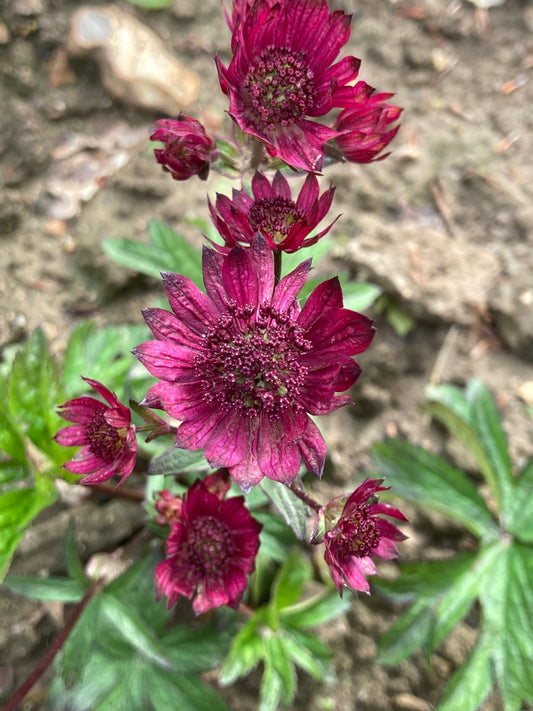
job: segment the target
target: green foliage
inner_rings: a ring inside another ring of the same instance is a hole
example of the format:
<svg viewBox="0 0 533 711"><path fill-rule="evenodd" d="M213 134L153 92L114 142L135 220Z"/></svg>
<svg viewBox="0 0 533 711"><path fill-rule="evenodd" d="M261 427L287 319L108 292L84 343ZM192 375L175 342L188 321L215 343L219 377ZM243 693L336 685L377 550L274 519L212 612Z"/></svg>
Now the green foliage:
<svg viewBox="0 0 533 711"><path fill-rule="evenodd" d="M201 253L170 227L153 219L149 225L150 244L141 243L127 238L115 240L103 240L102 245L104 252L119 265L159 279L161 272L169 271L187 275L198 287L203 288L203 281L201 263ZM381 294L381 289L373 284L352 282L345 271L339 275L343 289L344 303L345 307L357 311L363 311L370 307ZM314 268L331 250L333 242L332 237L326 236L310 247L305 249L305 258L313 258ZM211 224L201 219L194 218L188 221L214 241L220 241L220 237ZM283 254L283 275L287 274L298 266L302 258L300 251L292 254ZM315 287L327 277L310 276L299 295L299 299L303 303Z"/></svg>
<svg viewBox="0 0 533 711"><path fill-rule="evenodd" d="M164 710L176 707L198 711L230 711L222 699L197 677L198 673L214 667L227 646L225 633L217 629L213 621L200 627L170 626L171 613L166 609L164 601L156 602L154 586L154 557L148 554L92 598L80 617L56 660L56 676L50 691L50 706L57 711L85 711L122 709L129 711ZM32 598L70 602L79 602L91 584L89 580L58 578L11 578L5 583L11 590ZM79 578L79 561L69 542L66 548L71 568Z"/></svg>
<svg viewBox="0 0 533 711"><path fill-rule="evenodd" d="M160 278L161 272L169 271L187 275L197 286L202 287L203 283L200 252L179 235L170 227L156 220L151 220L149 224L149 234L151 243L147 244L124 238L116 240L103 240L102 245L104 251L113 261L122 266L153 277Z"/></svg>
<svg viewBox="0 0 533 711"><path fill-rule="evenodd" d="M470 611L475 603L479 603L481 614L479 637L470 657L449 682L437 711L476 711L496 683L502 699L504 711L520 711L524 702L533 702L533 517L533 460L529 461L518 476L514 477L505 436L498 411L489 390L479 380L472 380L464 392L450 385L429 387L429 409L473 454L489 486L494 506L490 509L465 474L453 468L442 458L406 442L391 440L375 446L374 456L382 471L401 495L451 517L460 522L479 539L478 552L459 554L450 560L402 564L400 577L393 581L378 580L374 585L397 602L407 602L412 605L380 641L379 654L383 664L397 664L421 646L428 656Z"/></svg>
<svg viewBox="0 0 533 711"><path fill-rule="evenodd" d="M0 580L4 578L15 550L26 528L39 512L54 501L56 496L52 478L60 475L59 465L64 461L65 451L51 439L61 422L54 409L63 394L55 364L49 353L47 341L42 330L38 329L14 357L7 378L0 382Z"/></svg>
<svg viewBox="0 0 533 711"><path fill-rule="evenodd" d="M90 390L81 375L105 382L111 389L130 393L132 389L144 393L150 380L143 371L140 377L131 372L135 361L129 352L133 346L146 339L146 326L123 326L98 329L91 322L83 322L74 331L69 341L62 367L58 367L50 352L43 330L37 328L29 340L16 351L0 387L0 581L4 578L15 550L29 524L41 510L56 500L54 481L57 477L73 483L78 478L60 467L73 455L76 450L60 446L53 439L53 435L67 424L56 412L58 405L73 397Z"/></svg>
<svg viewBox="0 0 533 711"><path fill-rule="evenodd" d="M275 711L282 702L286 707L292 703L297 687L297 666L320 682L331 678L331 649L308 629L325 624L346 611L350 604L333 591L300 601L305 587L311 576L310 564L295 549L285 560L274 579L269 602L255 611L234 639L229 653L222 667L220 681L221 685L228 685L247 674L259 664L263 664L263 672L258 710L263 711Z"/></svg>

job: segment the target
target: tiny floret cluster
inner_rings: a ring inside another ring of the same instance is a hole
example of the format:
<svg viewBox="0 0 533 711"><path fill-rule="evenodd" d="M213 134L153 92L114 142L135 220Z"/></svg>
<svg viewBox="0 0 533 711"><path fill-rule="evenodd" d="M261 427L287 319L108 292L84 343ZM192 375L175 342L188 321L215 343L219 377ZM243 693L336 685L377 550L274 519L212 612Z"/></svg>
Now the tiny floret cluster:
<svg viewBox="0 0 533 711"><path fill-rule="evenodd" d="M406 520L399 510L378 501L383 479L367 479L351 493L323 504L311 498L298 480L303 467L320 478L325 466L327 445L314 419L352 402L349 392L362 372L354 357L366 350L374 337L373 321L345 307L338 277L327 279L311 290L307 282L313 260L302 260L290 271L282 266L288 255L313 246L329 232L339 217L329 216L336 187L321 187L318 174L332 162L370 163L388 156L384 151L396 135L401 109L388 102L394 94L380 93L359 78L360 59L340 54L350 37L351 16L339 10L330 12L327 0L232 0L232 8L223 10L231 33L231 55L227 65L215 57L220 87L229 101L232 138L210 136L201 122L185 114L156 121L150 134L157 163L178 182L196 176L205 181L210 171L241 180L230 196L219 193L208 205L214 228L202 253L203 290L185 274L163 272L163 284L170 308L147 308L143 314L152 336L131 351L155 379L140 403L130 399L130 408L145 424L133 426L130 410L98 381L85 379L101 398L83 396L61 404L59 414L72 423L54 436L59 445L82 447L64 467L82 477L82 484L96 484L118 474L121 483L135 468L138 432L148 432L146 442L172 434L168 449L148 468L148 474L165 474L165 487L148 507L159 533L168 532L165 558L155 569L156 594L173 607L182 596L190 599L197 615L223 605L239 607L256 563L261 525L247 510L244 496L230 496L232 480L246 495L259 483L290 525L293 495L318 513L310 543L324 545L324 555L337 590L369 591L367 576L376 573L374 557L393 558L404 534L384 517ZM188 456L174 452L171 445L184 450L202 450L207 461L196 469L197 455L191 455L196 471L217 470L185 488ZM181 476L179 484L168 479Z"/></svg>

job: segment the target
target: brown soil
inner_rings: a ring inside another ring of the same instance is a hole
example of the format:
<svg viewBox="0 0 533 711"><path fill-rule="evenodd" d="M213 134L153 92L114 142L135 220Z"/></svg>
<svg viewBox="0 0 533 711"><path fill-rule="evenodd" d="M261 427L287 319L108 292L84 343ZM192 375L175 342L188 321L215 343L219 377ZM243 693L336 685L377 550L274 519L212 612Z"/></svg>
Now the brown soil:
<svg viewBox="0 0 533 711"><path fill-rule="evenodd" d="M368 448L389 433L446 450L453 459L462 457L432 426L421 410L427 381L464 383L476 374L493 389L501 406L514 460L520 464L533 450L524 384L533 381L533 116L533 5L515 0L489 10L489 21L466 0L360 0L355 6L335 0L334 7L354 13L352 37L346 51L363 59L361 77L381 91L395 91L395 103L404 107L402 127L387 161L367 166L343 165L326 170L323 180L338 185L335 206L343 215L334 229L339 241L334 256L349 266L355 279L372 281L414 318L414 328L403 338L377 313L378 336L360 361L365 371L353 393L358 404L323 420L332 456L324 482L314 487L321 500L346 490L372 465ZM80 4L75 0L7 0L0 11L0 164L4 187L0 211L0 349L25 339L38 324L43 326L55 352L61 352L74 325L88 316L100 323L139 322L140 310L162 294L158 283L113 265L102 253L100 239L126 236L144 241L150 218L164 220L199 245L202 237L187 218L207 217L206 188L213 197L221 181L175 183L156 166L147 137L149 125L163 113L139 109L109 97L104 88L94 57L70 58L65 51L70 15ZM348 615L321 633L333 645L338 679L332 688L303 682L294 708L372 711L433 709L444 684L475 642L476 629L463 623L427 664L420 655L391 670L375 665L376 641L400 612L378 597L360 597ZM201 78L199 102L187 110L221 134L228 126L226 98L218 91L213 53L229 58L229 35L216 0L179 2L162 12L145 12L124 2L115 3L161 36L169 50ZM104 506L59 504L29 535L14 563L14 572L61 571L61 543L70 510L79 518L78 530L87 531L84 555L124 543L141 527L141 514L133 503L115 502ZM2 667L0 690L22 681L61 623L55 610L4 595L0 600L0 640ZM404 558L444 557L461 546L462 534L452 524L407 505L409 540L402 548ZM252 680L228 692L235 711L252 711L256 706ZM25 704L25 710L46 708L44 685ZM483 708L496 711L499 701L491 698ZM98 527L106 525L105 543Z"/></svg>

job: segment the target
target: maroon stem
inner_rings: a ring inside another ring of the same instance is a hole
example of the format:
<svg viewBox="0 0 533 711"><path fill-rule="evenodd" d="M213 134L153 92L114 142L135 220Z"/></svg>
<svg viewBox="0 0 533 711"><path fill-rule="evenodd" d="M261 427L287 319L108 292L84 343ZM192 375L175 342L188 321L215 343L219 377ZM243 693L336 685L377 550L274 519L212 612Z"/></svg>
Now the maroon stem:
<svg viewBox="0 0 533 711"><path fill-rule="evenodd" d="M85 608L93 597L103 586L103 581L99 580L92 584L76 607L71 616L46 653L37 666L15 693L11 696L1 708L0 711L15 711L21 702L49 667L57 654L62 648L75 625Z"/></svg>
<svg viewBox="0 0 533 711"><path fill-rule="evenodd" d="M304 489L300 488L293 483L288 486L288 488L311 508L318 512L319 512L322 507L319 503L307 494Z"/></svg>
<svg viewBox="0 0 533 711"><path fill-rule="evenodd" d="M109 484L102 483L98 484L90 484L90 490L105 494L113 498L120 498L143 502L145 499L145 493L143 490L124 487L117 487Z"/></svg>

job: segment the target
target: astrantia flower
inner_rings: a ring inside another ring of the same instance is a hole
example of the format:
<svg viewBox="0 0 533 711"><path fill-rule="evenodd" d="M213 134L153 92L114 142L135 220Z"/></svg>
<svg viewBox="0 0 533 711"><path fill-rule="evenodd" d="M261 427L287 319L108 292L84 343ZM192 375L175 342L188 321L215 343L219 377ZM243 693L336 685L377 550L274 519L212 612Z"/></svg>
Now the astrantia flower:
<svg viewBox="0 0 533 711"><path fill-rule="evenodd" d="M235 497L225 500L210 491L203 481L197 480L184 496L180 520L173 525L166 544L166 560L156 566L155 575L157 594L166 596L168 607L174 606L181 595L191 598L194 594L193 608L196 614L224 605L236 608L247 585L247 576L253 572L259 544L259 533L262 526L250 514L244 504L244 497Z"/></svg>
<svg viewBox="0 0 533 711"><path fill-rule="evenodd" d="M369 585L365 576L377 573L372 557L376 556L387 559L398 557L398 550L395 542L405 540L406 536L395 526L379 516L384 515L401 520L407 520L399 510L388 504L379 502L377 492L385 490L389 487L382 487L383 479L367 479L350 495L345 504L340 517L331 530L327 530L328 524L328 512L335 512L345 497L338 497L328 504L320 514L326 518L325 549L325 560L331 570L332 577L338 591L342 597L343 585L355 591L369 592Z"/></svg>
<svg viewBox="0 0 533 711"><path fill-rule="evenodd" d="M379 155L384 148L392 141L399 129L399 125L389 128L400 116L402 109L385 102L394 95L387 93L374 94L374 89L364 82L360 81L353 87L345 87L341 95L337 95L337 104L346 107L340 114L335 126L339 133L332 143L338 149L345 160L358 163L367 163L385 158L388 154Z"/></svg>
<svg viewBox="0 0 533 711"><path fill-rule="evenodd" d="M217 158L216 146L213 139L207 135L203 126L200 122L182 113L178 119L162 119L157 121L151 130L150 140L162 142L165 147L154 150L156 160L163 166L163 170L170 173L175 180L185 180L195 175L205 180L209 172L210 163Z"/></svg>
<svg viewBox="0 0 533 711"><path fill-rule="evenodd" d="M267 0L258 0L245 13L244 19L234 27L232 45L234 55L227 69L216 57L221 88L230 98L229 113L244 132L255 136L264 143L269 153L280 158L293 167L311 171L320 171L324 157L324 143L336 137L337 132L330 127L310 119L326 115L335 105L336 92L357 78L360 60L349 56L333 64L340 50L350 37L350 17L341 11L330 13L326 0L285 0L274 5Z"/></svg>
<svg viewBox="0 0 533 711"><path fill-rule="evenodd" d="M95 484L106 480L115 475L121 476L120 484L133 470L136 458L137 446L135 427L131 422L131 411L118 400L114 394L99 382L88 378L83 378L107 403L86 395L69 401L60 406L59 415L64 419L77 424L59 430L54 437L55 441L64 446L83 446L72 459L62 466L72 473L87 475L81 480L81 484Z"/></svg>
<svg viewBox="0 0 533 711"><path fill-rule="evenodd" d="M308 236L326 215L332 204L335 189L331 187L319 197L319 187L317 178L313 174L309 174L296 201L292 200L290 187L287 180L277 171L271 184L264 175L256 172L252 180L252 197L244 190L233 190L232 198L217 193L216 208L209 202L212 219L228 248L240 243L249 247L258 231L265 236L271 249L292 252L315 243L328 232L333 223L312 237ZM213 245L223 252L229 250Z"/></svg>
<svg viewBox="0 0 533 711"><path fill-rule="evenodd" d="M334 394L348 390L357 379L361 369L351 356L364 351L371 342L374 332L371 319L342 307L342 292L337 278L319 284L302 309L297 299L311 265L311 260L302 263L274 287L274 260L265 238L259 234L250 248L234 247L227 256L205 246L203 257L203 274L207 295L186 277L169 273L163 275L164 285L173 313L160 309L147 309L143 315L156 338L134 349L134 353L153 375L162 380L150 388L143 402L148 406L161 408L182 423L178 427L176 445L186 449L205 448L205 455L212 467L228 467L231 475L244 491L248 491L265 476L286 483L291 483L297 477L302 457L308 469L318 475L322 473L326 450L325 442L309 415L323 415L351 402L350 396Z"/></svg>

